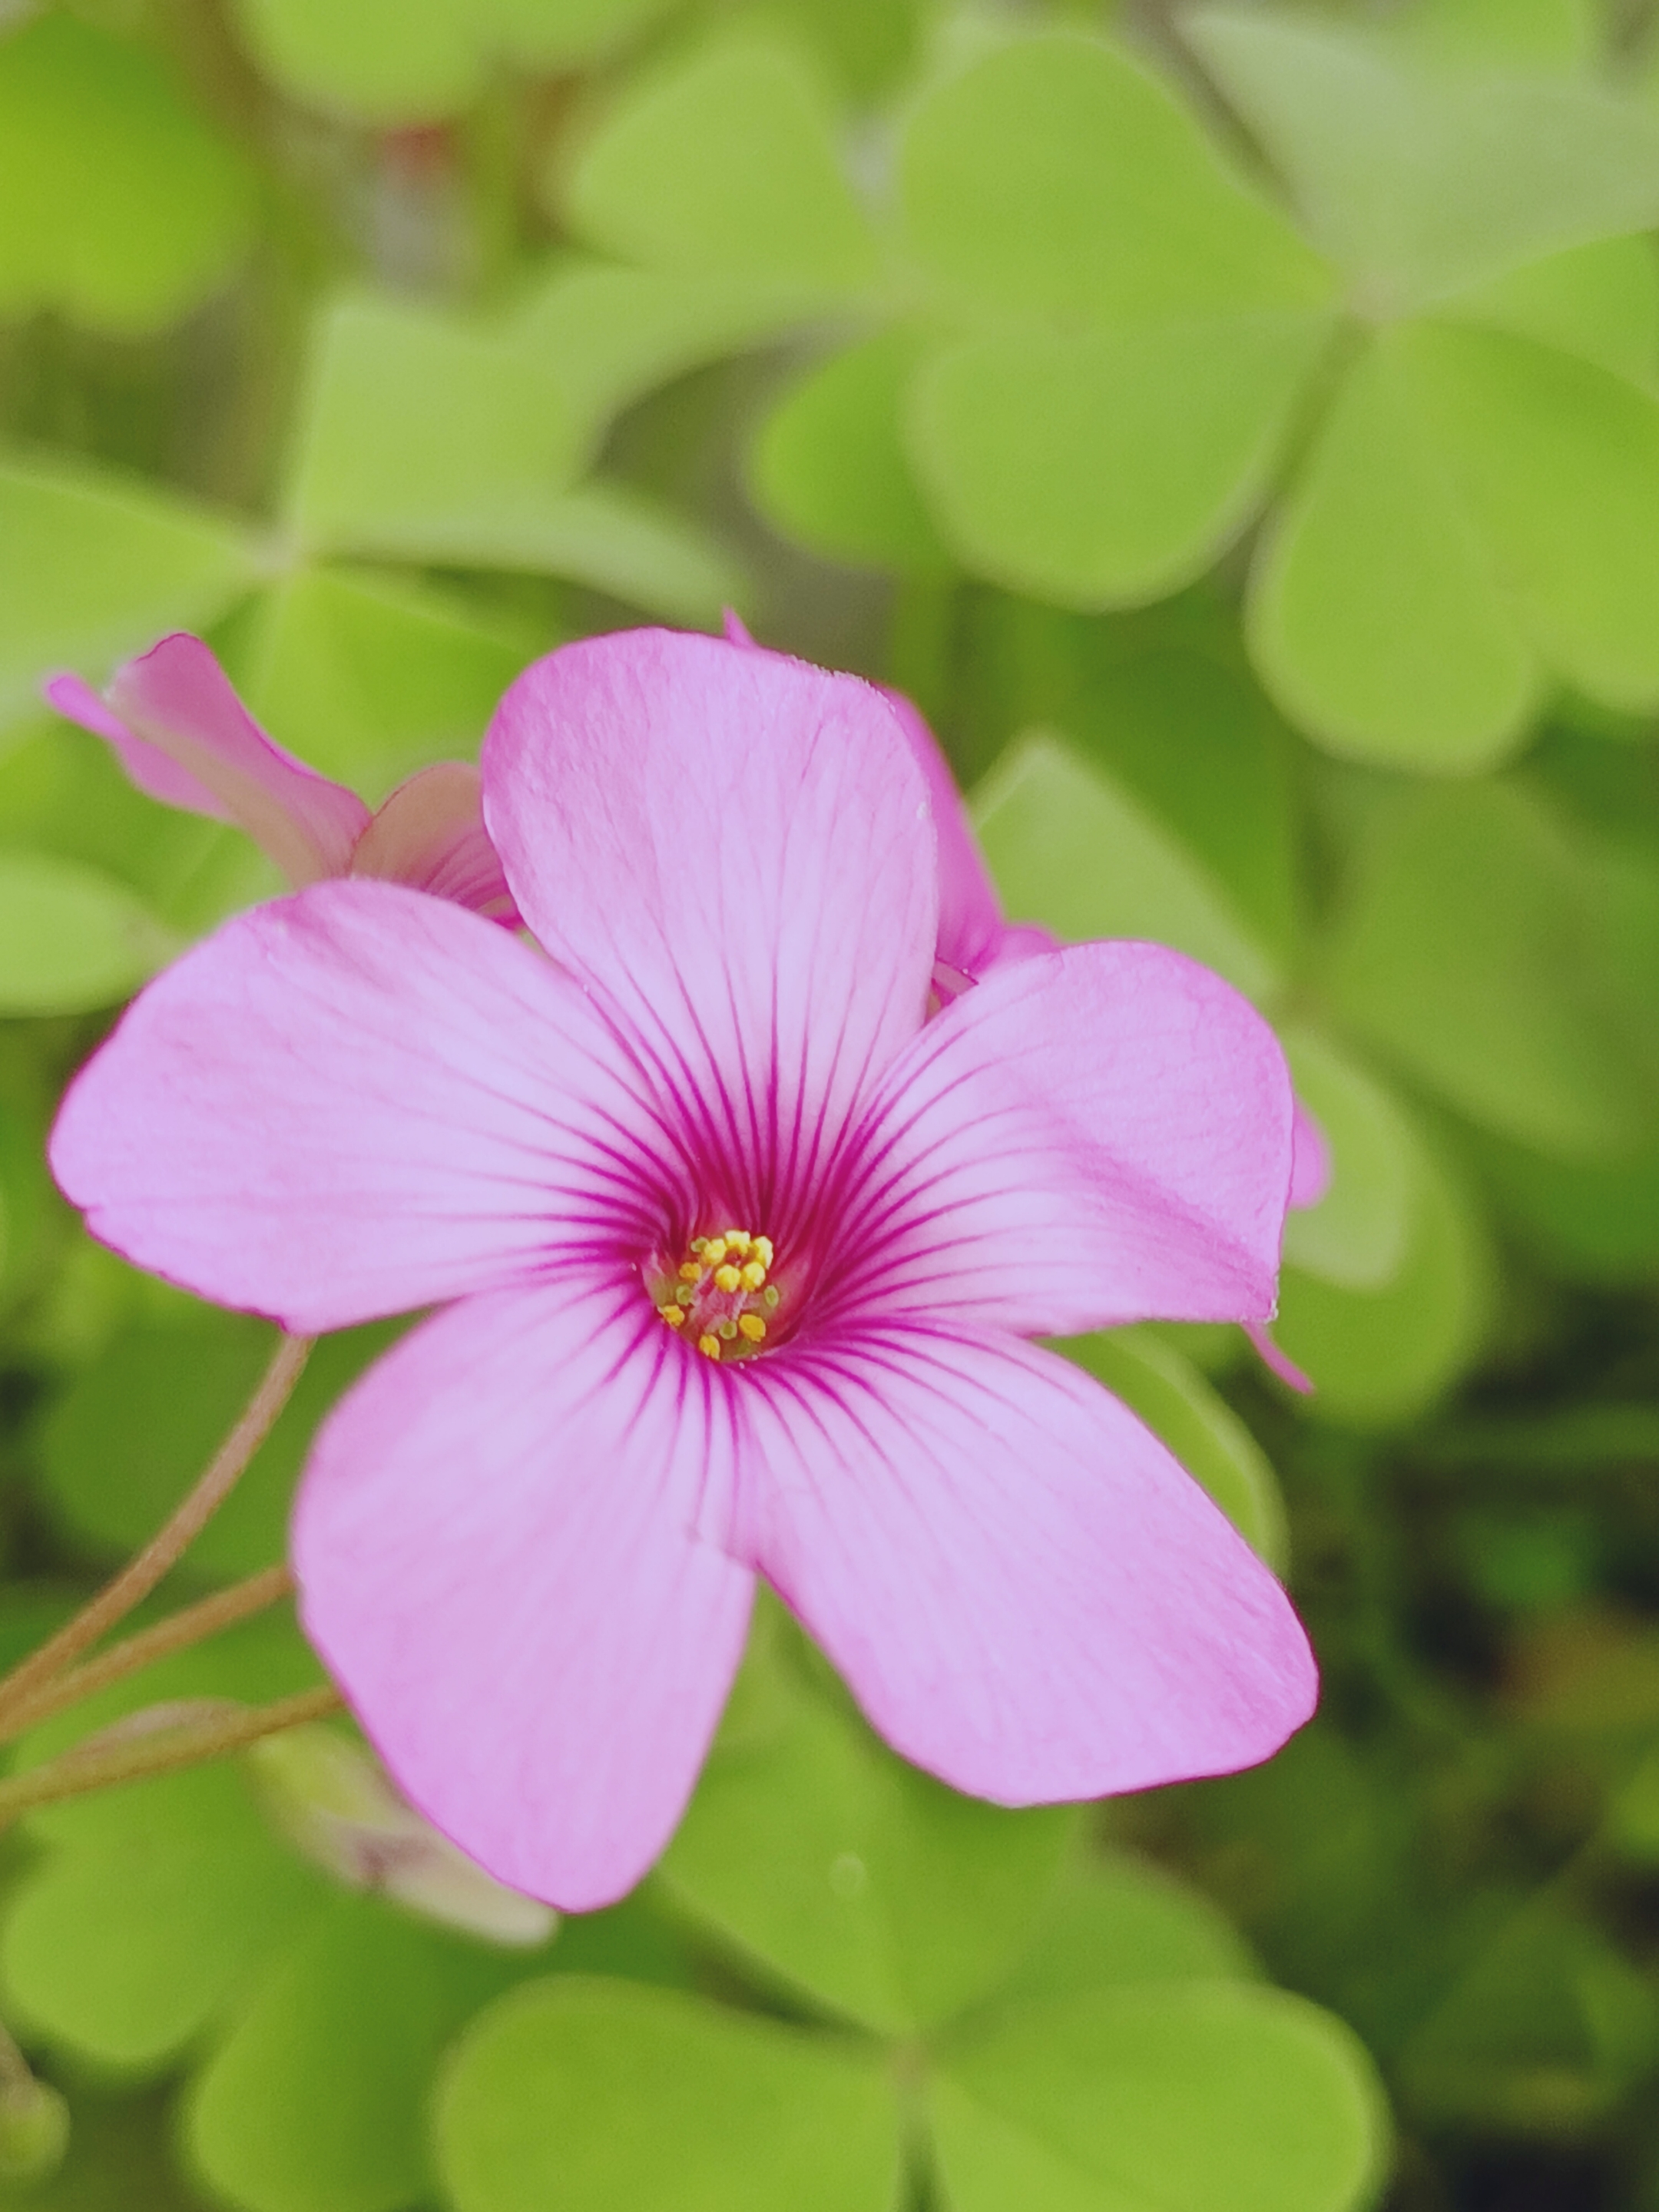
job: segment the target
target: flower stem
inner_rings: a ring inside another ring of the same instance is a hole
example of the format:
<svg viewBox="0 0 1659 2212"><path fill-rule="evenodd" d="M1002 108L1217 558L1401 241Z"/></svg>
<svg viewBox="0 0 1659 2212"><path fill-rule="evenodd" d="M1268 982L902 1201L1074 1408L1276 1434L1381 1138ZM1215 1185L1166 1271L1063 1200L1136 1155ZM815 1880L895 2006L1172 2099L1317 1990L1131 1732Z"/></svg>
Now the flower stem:
<svg viewBox="0 0 1659 2212"><path fill-rule="evenodd" d="M226 1498L279 1415L303 1369L314 1339L287 1335L281 1340L252 1400L198 1483L154 1538L75 1616L0 1681L0 1730L10 1731L15 1712L29 1708L39 1692L133 1609L163 1578Z"/></svg>
<svg viewBox="0 0 1659 2212"><path fill-rule="evenodd" d="M0 1724L0 1741L9 1740L112 1684L264 1609L287 1595L294 1586L287 1565L277 1565L181 1611L120 1643L47 1685L19 1705L9 1704Z"/></svg>
<svg viewBox="0 0 1659 2212"><path fill-rule="evenodd" d="M342 1699L331 1686L322 1686L259 1707L213 1710L208 1716L111 1739L108 1735L70 1750L37 1768L0 1780L0 1825L33 1807L121 1784L155 1777L235 1752L270 1734L324 1717L342 1708Z"/></svg>

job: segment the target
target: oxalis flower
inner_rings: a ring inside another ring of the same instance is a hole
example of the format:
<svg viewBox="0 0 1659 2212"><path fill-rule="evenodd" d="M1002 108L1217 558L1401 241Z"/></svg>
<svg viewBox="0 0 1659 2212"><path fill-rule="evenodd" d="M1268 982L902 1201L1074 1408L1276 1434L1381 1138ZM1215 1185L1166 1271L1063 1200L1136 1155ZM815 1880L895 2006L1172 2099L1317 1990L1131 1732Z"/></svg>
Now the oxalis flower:
<svg viewBox="0 0 1659 2212"><path fill-rule="evenodd" d="M339 1405L319 1436L297 1503L292 1549L304 1625L404 1792L499 1880L571 1910L624 1893L662 1847L693 1784L739 1656L757 1573L796 1610L893 1746L958 1788L1012 1804L1091 1796L1244 1766L1269 1754L1311 1711L1316 1680L1306 1639L1279 1585L1158 1440L1076 1366L1025 1340L1142 1319L1268 1316L1291 1163L1291 1091L1271 1031L1229 986L1186 958L1150 945L1090 944L997 963L932 1017L940 878L927 778L889 701L866 684L717 640L647 630L571 645L532 667L506 695L485 743L483 811L516 902L546 954L455 906L384 882L327 882L234 920L148 988L70 1089L52 1141L55 1172L105 1242L201 1293L310 1332L438 1305Z"/></svg>
<svg viewBox="0 0 1659 2212"><path fill-rule="evenodd" d="M518 919L481 816L479 771L466 763L441 763L419 771L400 785L375 812L350 789L323 777L276 744L245 708L209 647L188 633L175 633L118 669L103 696L73 674L56 676L43 689L56 711L109 743L132 783L149 796L177 808L238 824L296 887L350 875L405 883L512 925Z"/></svg>

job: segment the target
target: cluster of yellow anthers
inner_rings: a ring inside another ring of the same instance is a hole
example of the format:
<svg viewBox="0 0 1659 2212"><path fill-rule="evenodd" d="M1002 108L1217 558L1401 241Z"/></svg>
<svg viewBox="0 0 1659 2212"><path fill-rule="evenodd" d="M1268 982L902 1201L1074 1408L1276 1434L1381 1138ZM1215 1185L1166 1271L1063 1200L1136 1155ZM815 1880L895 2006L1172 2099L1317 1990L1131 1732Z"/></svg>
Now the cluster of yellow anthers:
<svg viewBox="0 0 1659 2212"><path fill-rule="evenodd" d="M770 1238L730 1227L714 1237L696 1237L678 1271L678 1279L657 1308L662 1319L674 1329L695 1326L696 1350L709 1358L741 1357L760 1347L768 1335L767 1316L779 1304L780 1291L767 1281L775 1255Z"/></svg>

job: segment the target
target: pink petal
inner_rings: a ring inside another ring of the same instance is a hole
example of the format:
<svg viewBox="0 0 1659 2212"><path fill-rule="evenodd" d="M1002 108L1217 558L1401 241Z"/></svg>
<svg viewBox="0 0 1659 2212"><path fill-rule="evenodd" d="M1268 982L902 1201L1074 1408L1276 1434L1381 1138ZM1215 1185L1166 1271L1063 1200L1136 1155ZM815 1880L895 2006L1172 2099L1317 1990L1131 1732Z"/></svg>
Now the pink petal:
<svg viewBox="0 0 1659 2212"><path fill-rule="evenodd" d="M1268 1757L1314 1710L1317 1678L1305 1636L1283 1590L1207 1498L1127 1410L1073 1366L1040 1349L993 1334L891 1326L757 1364L744 1399L745 1459L738 1524L739 1547L823 1644L877 1728L902 1753L962 1790L1012 1804L1084 1798L1239 1769Z"/></svg>
<svg viewBox="0 0 1659 2212"><path fill-rule="evenodd" d="M427 1323L373 1370L334 1412L319 1439L297 1504L292 1548L305 1627L399 1786L424 1815L501 1881L570 1911L606 1905L631 1887L664 1845L688 1798L740 1656L752 1578L691 1530L722 1429L710 1426L719 1372L669 1335L641 1295L637 1276L599 1275L469 1301Z"/></svg>
<svg viewBox="0 0 1659 2212"><path fill-rule="evenodd" d="M1298 1097L1294 1102L1292 1139L1292 1164L1289 1205L1293 1211L1310 1208L1319 1204L1329 1190L1333 1175L1333 1163L1329 1145L1319 1121Z"/></svg>
<svg viewBox="0 0 1659 2212"><path fill-rule="evenodd" d="M396 788L374 815L356 847L350 871L353 875L391 880L440 896L510 926L517 926L517 913L498 858L485 832L482 817L480 772L470 763L445 763L421 770Z"/></svg>
<svg viewBox="0 0 1659 2212"><path fill-rule="evenodd" d="M368 810L355 793L317 775L272 742L247 712L210 649L196 637L178 632L118 671L107 691L107 712L94 718L85 710L93 696L73 679L58 679L46 694L55 706L112 742L138 787L170 804L234 822L258 842L293 884L302 885L347 872L356 840L368 822Z"/></svg>
<svg viewBox="0 0 1659 2212"><path fill-rule="evenodd" d="M781 1231L854 1105L923 1020L936 924L933 847L925 787L885 701L863 682L701 635L641 631L587 640L551 654L518 678L498 711L484 746L485 817L521 911L547 950L601 993L657 1073L670 1111L701 1153L732 1178L720 1197Z"/></svg>
<svg viewBox="0 0 1659 2212"><path fill-rule="evenodd" d="M131 781L148 795L173 807L224 822L233 819L228 807L205 786L164 751L135 734L111 709L102 696L77 675L64 673L43 685L44 696L58 714L106 741L116 751Z"/></svg>
<svg viewBox="0 0 1659 2212"><path fill-rule="evenodd" d="M455 906L388 884L324 884L237 917L150 984L70 1088L51 1142L53 1172L95 1235L133 1260L217 1302L266 1312L300 1331L328 1329L515 1279L595 1243L646 1237L639 1219L662 1175L650 1151L653 1114L629 1087L614 1039L580 988L518 939Z"/></svg>
<svg viewBox="0 0 1659 2212"><path fill-rule="evenodd" d="M1316 1387L1310 1377L1274 1342L1265 1323L1252 1322L1246 1325L1245 1333L1256 1353L1271 1372L1289 1389L1302 1395L1314 1395Z"/></svg>
<svg viewBox="0 0 1659 2212"><path fill-rule="evenodd" d="M1057 940L1036 925L1006 925L999 896L977 844L964 801L943 750L915 705L901 693L884 685L881 691L894 711L913 756L926 781L933 816L939 874L939 908L937 957L948 968L974 979L1002 959L1029 957L1033 952L1054 949ZM726 642L747 651L761 652L742 620L729 608L723 617Z"/></svg>
<svg viewBox="0 0 1659 2212"><path fill-rule="evenodd" d="M860 1132L861 1164L840 1200L843 1217L859 1224L857 1255L835 1295L862 1314L952 1313L1023 1334L1068 1334L1143 1318L1234 1320L1271 1316L1291 1163L1291 1088L1273 1032L1241 996L1208 969L1162 946L1103 941L1001 966L940 1012L894 1068Z"/></svg>

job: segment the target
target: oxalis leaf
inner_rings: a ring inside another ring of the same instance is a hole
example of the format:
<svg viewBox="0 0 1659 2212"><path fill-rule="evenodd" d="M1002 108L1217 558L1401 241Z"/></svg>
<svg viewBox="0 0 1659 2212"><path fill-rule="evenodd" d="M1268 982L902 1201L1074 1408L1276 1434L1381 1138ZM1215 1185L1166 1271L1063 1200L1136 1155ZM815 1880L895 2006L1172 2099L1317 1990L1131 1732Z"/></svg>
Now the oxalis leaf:
<svg viewBox="0 0 1659 2212"><path fill-rule="evenodd" d="M757 2212L890 2212L900 2178L897 2118L892 2092L873 2057L685 1995L575 1976L524 1987L483 2014L457 2044L441 2086L435 2123L439 2171L459 2212L541 2212L555 2203L572 2212L720 2212L738 2203Z"/></svg>
<svg viewBox="0 0 1659 2212"><path fill-rule="evenodd" d="M1000 1979L1028 1940L1071 1841L1074 1818L1066 1808L1012 1812L960 1796L897 1759L842 1702L812 1689L793 1657L796 1635L769 1607L761 1613L738 1691L696 1793L658 1875L667 1899L764 1979L874 2028L903 2033L944 2019Z"/></svg>
<svg viewBox="0 0 1659 2212"><path fill-rule="evenodd" d="M81 1012L125 997L178 950L178 942L125 887L94 870L44 854L0 850L0 1014L20 1016Z"/></svg>
<svg viewBox="0 0 1659 2212"><path fill-rule="evenodd" d="M155 57L56 9L24 21L0 39L0 315L57 307L76 321L118 332L144 332L173 319L222 277L249 240L254 206L252 173L240 153L196 115Z"/></svg>
<svg viewBox="0 0 1659 2212"><path fill-rule="evenodd" d="M906 450L948 544L972 570L1069 605L1104 607L1153 597L1199 573L1255 511L1328 327L1327 272L1276 215L1226 171L1191 117L1154 79L1107 43L1059 33L1010 40L928 92L908 120L900 156L900 200L907 249L960 336L921 363L902 410Z"/></svg>
<svg viewBox="0 0 1659 2212"><path fill-rule="evenodd" d="M151 643L158 632L172 628L201 628L223 612L259 574L259 556L238 526L149 485L85 464L43 457L0 459L0 720L35 702L40 679L66 664L101 682L112 661Z"/></svg>
<svg viewBox="0 0 1659 2212"><path fill-rule="evenodd" d="M571 64L598 55L662 11L667 0L357 0L350 9L336 8L325 0L235 0L234 11L246 41L266 73L301 100L344 118L384 125L426 123L470 103L482 88L492 62L502 58L545 68Z"/></svg>
<svg viewBox="0 0 1659 2212"><path fill-rule="evenodd" d="M1348 270L1369 310L1398 316L1501 270L1597 239L1647 230L1659 216L1659 114L1593 82L1527 63L1493 40L1486 68L1437 69L1360 32L1267 13L1205 10L1186 20L1183 31L1266 144L1317 240Z"/></svg>
<svg viewBox="0 0 1659 2212"><path fill-rule="evenodd" d="M1203 1984L1093 1992L1017 2014L946 2051L928 2095L940 2166L952 2212L1358 2212L1372 2199L1383 2175L1387 2130L1381 2091L1363 2047L1339 2021L1289 1995L1242 1986Z"/></svg>
<svg viewBox="0 0 1659 2212"><path fill-rule="evenodd" d="M1006 908L1013 919L1042 923L1063 939L1140 938L1168 944L1212 967L1252 998L1267 994L1280 978L1273 956L1201 862L1106 771L1052 736L1038 732L1015 744L973 796L975 825Z"/></svg>

